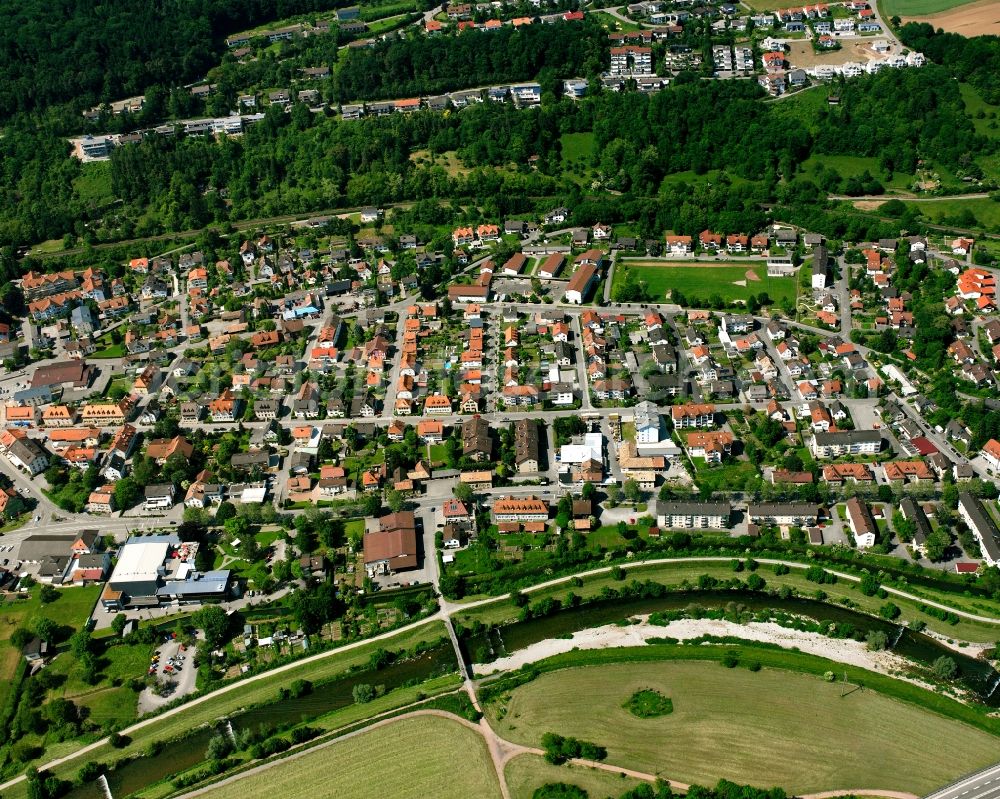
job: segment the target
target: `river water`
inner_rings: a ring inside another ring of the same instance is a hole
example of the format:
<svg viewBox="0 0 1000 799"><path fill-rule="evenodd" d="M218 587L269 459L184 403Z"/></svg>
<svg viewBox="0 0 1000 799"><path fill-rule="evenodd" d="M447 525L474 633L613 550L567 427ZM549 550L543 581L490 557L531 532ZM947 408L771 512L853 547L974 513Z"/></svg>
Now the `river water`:
<svg viewBox="0 0 1000 799"><path fill-rule="evenodd" d="M657 612L682 610L694 604L709 609L720 609L734 602L750 611L773 610L810 618L816 621L850 625L864 634L871 630L880 630L886 633L893 652L927 666L944 654L959 665L961 682L991 707L1000 707L1000 674L987 663L955 651L930 636L912 631L893 622L873 617L839 606L802 598L782 599L765 594L746 591L673 591L662 597L642 599L611 599L562 610L552 615L498 626L466 638L462 642L470 661L483 663L515 652L540 641L561 637L583 630L617 622L633 616Z"/></svg>
<svg viewBox="0 0 1000 799"><path fill-rule="evenodd" d="M335 680L315 685L312 692L304 696L276 701L267 705L232 714L228 718L235 732L246 729L271 728L308 721L353 703L353 687L362 683L384 686L387 691L457 669L453 646L445 642L416 657L396 662L376 671L359 671ZM108 773L107 778L114 799L122 799L162 779L197 765L204 761L209 741L218 731L218 727L206 727L166 745L161 752L152 757L139 757ZM71 799L105 799L104 790L97 781L75 789L67 795Z"/></svg>

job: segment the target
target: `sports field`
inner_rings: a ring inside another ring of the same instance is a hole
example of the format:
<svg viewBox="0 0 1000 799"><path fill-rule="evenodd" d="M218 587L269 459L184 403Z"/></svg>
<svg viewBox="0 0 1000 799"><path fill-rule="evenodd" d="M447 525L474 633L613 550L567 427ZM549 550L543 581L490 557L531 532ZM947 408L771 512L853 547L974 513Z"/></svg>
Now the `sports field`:
<svg viewBox="0 0 1000 799"><path fill-rule="evenodd" d="M677 261L620 261L615 268L613 289L624 282L630 272L635 274L638 279L645 282L652 298L659 301L665 299L669 291L679 291L691 305L693 298L704 304L717 294L724 302L744 301L752 295L758 295L765 291L776 302L786 297L794 301L796 293L795 278L767 278L765 265L758 261L721 265L717 262ZM752 271L758 280L748 280L747 271Z"/></svg>
<svg viewBox="0 0 1000 799"><path fill-rule="evenodd" d="M547 763L542 756L525 754L516 757L509 761L505 769L505 775L512 799L533 799L533 794L540 786L550 783L564 783L574 785L586 791L589 797L596 799L603 797L617 797L640 784L638 780L623 777L609 772L571 764L558 766Z"/></svg>
<svg viewBox="0 0 1000 799"><path fill-rule="evenodd" d="M454 721L432 716L401 720L323 748L307 751L304 755L280 761L264 771L235 780L211 791L212 799L245 799L249 797L277 797L308 796L314 799L423 799L430 796L439 799L500 798L499 784L485 742L478 733Z"/></svg>
<svg viewBox="0 0 1000 799"><path fill-rule="evenodd" d="M501 737L535 747L549 730L608 747L607 763L697 784L714 784L720 778L762 786L778 785L790 792L859 789L884 789L926 793L960 775L996 761L1000 741L989 734L868 690L857 690L810 675L766 668L755 673L743 668L727 669L714 662L625 663L574 668L548 673L512 691L503 719L490 718ZM657 718L639 719L621 705L636 689L651 688L672 696L674 713Z"/></svg>

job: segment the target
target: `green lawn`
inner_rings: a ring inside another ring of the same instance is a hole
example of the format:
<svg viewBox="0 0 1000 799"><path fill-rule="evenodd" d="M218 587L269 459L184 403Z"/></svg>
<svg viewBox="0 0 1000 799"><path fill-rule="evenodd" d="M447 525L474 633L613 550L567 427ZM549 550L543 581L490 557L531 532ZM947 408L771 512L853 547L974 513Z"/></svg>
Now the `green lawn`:
<svg viewBox="0 0 1000 799"><path fill-rule="evenodd" d="M350 519L345 522L345 536L349 539L354 536L360 536L364 534L365 526L365 519Z"/></svg>
<svg viewBox="0 0 1000 799"><path fill-rule="evenodd" d="M780 102L773 103L773 110L780 115L786 115L800 120L810 129L816 129L819 112L828 105L828 96L829 92L822 89L816 89L797 93L786 98L782 98ZM788 7L779 1L775 4L775 8L784 8Z"/></svg>
<svg viewBox="0 0 1000 799"><path fill-rule="evenodd" d="M708 465L701 459L696 459L696 470L695 481L702 492L712 492L722 490L737 490L746 485L748 481L756 479L758 475L756 467L748 461L735 461L718 465Z"/></svg>
<svg viewBox="0 0 1000 799"><path fill-rule="evenodd" d="M562 155L564 160L574 160L580 158L588 159L594 154L595 148L595 140L593 132L584 132L582 133L571 133L563 134L561 138Z"/></svg>
<svg viewBox="0 0 1000 799"><path fill-rule="evenodd" d="M801 167L806 175L810 177L814 176L817 169L821 165L828 169L832 168L844 178L861 176L865 171L882 181L877 158L843 155L815 155L802 162ZM914 180L914 176L895 173L889 182L883 182L887 189L904 192L909 190ZM821 95L821 99L825 102L825 95Z"/></svg>
<svg viewBox="0 0 1000 799"><path fill-rule="evenodd" d="M795 278L769 278L766 274L766 266L760 263L752 266L748 263L733 265L720 265L716 263L682 262L686 265L670 265L666 262L636 261L622 260L615 269L613 290L625 281L630 272L646 283L651 296L655 300L663 300L670 291L678 291L683 294L687 305L705 304L715 295L719 295L724 302L744 301L751 296L766 292L772 300L779 301L786 297L794 301L796 291ZM747 281L746 275L749 268L761 279L756 281ZM741 282L747 285L737 285Z"/></svg>
<svg viewBox="0 0 1000 799"><path fill-rule="evenodd" d="M260 531L254 537L255 541L262 547L268 547L278 539L281 537L282 532L279 528L274 530Z"/></svg>
<svg viewBox="0 0 1000 799"><path fill-rule="evenodd" d="M890 16L897 15L903 17L909 17L936 13L949 10L975 1L973 0L880 0L880 8L885 15Z"/></svg>
<svg viewBox="0 0 1000 799"><path fill-rule="evenodd" d="M585 180L590 171L591 165L591 159L595 151L595 141L593 132L563 134L560 140L561 144L561 152L562 172L571 179L581 182Z"/></svg>
<svg viewBox="0 0 1000 799"><path fill-rule="evenodd" d="M40 243L33 247L31 251L33 255L55 254L63 251L65 248L63 239L52 239Z"/></svg>
<svg viewBox="0 0 1000 799"><path fill-rule="evenodd" d="M617 775L604 771L573 764L558 766L550 764L541 756L530 754L523 754L510 760L505 769L505 776L513 799L532 799L535 790L547 783L565 783L574 785L586 791L589 797L617 797L641 784L638 780Z"/></svg>
<svg viewBox="0 0 1000 799"><path fill-rule="evenodd" d="M145 677L155 645L150 644L110 646L98 659L101 681L95 685L89 685L82 680L77 667L78 661L71 652L61 653L48 668L55 674L65 675L66 681L50 692L49 698L64 697L90 709L92 718L100 722L111 718L121 721L135 721L137 711L136 694L122 684L133 678L141 679Z"/></svg>
<svg viewBox="0 0 1000 799"><path fill-rule="evenodd" d="M9 646L7 641L14 630L21 626L30 628L34 620L41 617L48 618L75 631L81 628L92 611L100 592L100 586L60 589L58 599L44 606L38 598L39 588L34 589L29 598L13 600L0 604L0 617L5 623L0 626L0 705L5 703L21 654Z"/></svg>
<svg viewBox="0 0 1000 799"><path fill-rule="evenodd" d="M112 202L115 198L111 182L111 165L109 161L103 162L93 162L82 164L80 174L73 182L73 189L80 200L89 205L100 206Z"/></svg>
<svg viewBox="0 0 1000 799"><path fill-rule="evenodd" d="M722 777L741 784L776 785L795 792L870 788L926 793L960 775L994 762L1000 743L994 735L867 689L846 696L843 684L825 682L820 676L770 668L754 673L744 668L726 669L716 663L671 661L597 665L550 672L514 690L505 702L503 718L498 719L495 704L486 712L500 735L520 744L538 746L544 733L551 731L607 746L608 763L697 784L713 784ZM674 713L647 719L637 718L621 705L636 689L653 688L673 697Z"/></svg>
<svg viewBox="0 0 1000 799"><path fill-rule="evenodd" d="M990 128L990 122L995 121L996 113L1000 108L985 101L977 91L970 85L966 83L959 83L959 90L967 113L972 120L977 133L996 138L1000 133L996 128ZM987 117L993 114L993 119L986 118L980 119L976 116L981 112Z"/></svg>
<svg viewBox="0 0 1000 799"><path fill-rule="evenodd" d="M389 797L396 799L421 799L433 796L437 799L500 798L500 786L485 743L480 734L454 721L433 716L403 719L320 749L314 749L299 757L278 762L267 770L234 781L210 791L214 799L243 799L248 796L302 796L303 786L309 786L308 795L315 798L362 799Z"/></svg>
<svg viewBox="0 0 1000 799"><path fill-rule="evenodd" d="M975 228L1000 229L1000 203L989 199L949 199L939 201L915 203L919 212L931 223Z"/></svg>
<svg viewBox="0 0 1000 799"><path fill-rule="evenodd" d="M688 169L687 171L675 172L665 176L662 181L667 184L689 183L687 184L716 183L721 179L727 180L734 186L753 182L743 177L720 170L709 170L700 174Z"/></svg>
<svg viewBox="0 0 1000 799"><path fill-rule="evenodd" d="M124 357L125 351L123 345L119 344L113 344L104 349L98 350L91 354L90 358L97 359L112 359Z"/></svg>
<svg viewBox="0 0 1000 799"><path fill-rule="evenodd" d="M634 32L641 29L640 25L633 23L627 23L603 11L592 12L593 16L605 27L610 31Z"/></svg>

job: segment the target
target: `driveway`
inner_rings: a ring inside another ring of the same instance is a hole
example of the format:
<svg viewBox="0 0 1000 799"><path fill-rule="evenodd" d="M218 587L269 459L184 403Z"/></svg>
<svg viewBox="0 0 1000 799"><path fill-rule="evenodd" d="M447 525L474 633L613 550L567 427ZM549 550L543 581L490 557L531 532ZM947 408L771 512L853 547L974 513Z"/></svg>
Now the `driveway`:
<svg viewBox="0 0 1000 799"><path fill-rule="evenodd" d="M186 651L181 651L180 647L184 644L179 640L175 639L166 642L155 651L160 658L155 670L155 677L159 683L170 687L163 697L158 695L148 687L141 692L138 699L138 717L152 712L180 697L186 696L195 690L197 671L193 664L195 648L186 644ZM167 662L176 657L176 665L172 666ZM171 669L173 673L166 671L167 667ZM199 638L204 636L199 630Z"/></svg>

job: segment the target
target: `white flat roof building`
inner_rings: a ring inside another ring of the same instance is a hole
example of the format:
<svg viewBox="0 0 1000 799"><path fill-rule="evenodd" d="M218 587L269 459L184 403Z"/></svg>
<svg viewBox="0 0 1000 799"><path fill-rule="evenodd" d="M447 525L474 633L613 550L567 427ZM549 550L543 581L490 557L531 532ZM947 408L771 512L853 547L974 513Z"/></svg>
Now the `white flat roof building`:
<svg viewBox="0 0 1000 799"><path fill-rule="evenodd" d="M588 460L595 460L603 463L603 435L599 433L589 433L584 436L584 443L563 445L560 449L560 464L581 464Z"/></svg>
<svg viewBox="0 0 1000 799"><path fill-rule="evenodd" d="M117 563L108 581L113 591L126 591L131 597L144 596L154 596L160 580L165 574L164 566L171 548L179 545L180 541L176 536L170 535L131 537L120 549Z"/></svg>
<svg viewBox="0 0 1000 799"><path fill-rule="evenodd" d="M257 487L249 487L244 489L240 497L241 504L262 504L265 499L267 490L266 486L261 486Z"/></svg>
<svg viewBox="0 0 1000 799"><path fill-rule="evenodd" d="M170 546L168 542L157 542L146 543L129 543L121 548L118 562L114 570L112 579L116 581L155 580L167 556Z"/></svg>

